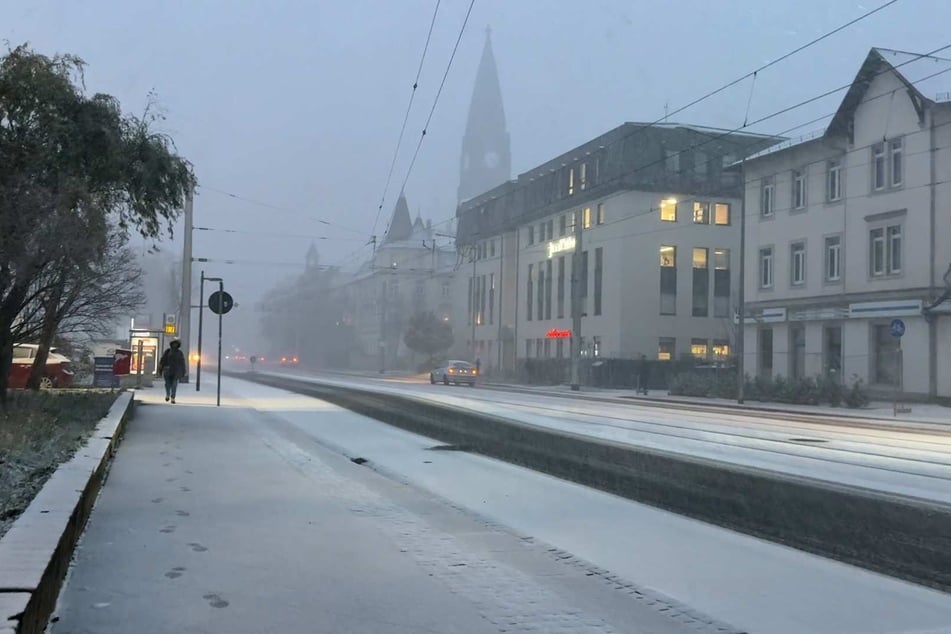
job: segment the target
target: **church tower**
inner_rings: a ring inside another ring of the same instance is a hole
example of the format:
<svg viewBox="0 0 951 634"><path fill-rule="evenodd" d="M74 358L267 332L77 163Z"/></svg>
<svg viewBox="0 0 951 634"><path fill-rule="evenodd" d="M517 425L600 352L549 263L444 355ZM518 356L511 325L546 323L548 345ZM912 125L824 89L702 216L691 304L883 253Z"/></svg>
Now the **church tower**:
<svg viewBox="0 0 951 634"><path fill-rule="evenodd" d="M458 198L460 202L483 193L509 180L511 173L510 141L507 130L497 69L491 45L490 31L487 27L484 47L477 74L469 109L466 129L462 144Z"/></svg>

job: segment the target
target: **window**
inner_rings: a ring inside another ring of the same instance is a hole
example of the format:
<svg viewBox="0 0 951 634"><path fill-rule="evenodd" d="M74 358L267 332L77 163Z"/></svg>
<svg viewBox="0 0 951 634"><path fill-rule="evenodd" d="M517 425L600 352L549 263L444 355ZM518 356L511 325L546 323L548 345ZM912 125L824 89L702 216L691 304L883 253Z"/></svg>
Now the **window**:
<svg viewBox="0 0 951 634"><path fill-rule="evenodd" d="M903 255L902 242L902 225L892 225L870 229L869 260L870 275L874 277L899 274L902 269L902 259Z"/></svg>
<svg viewBox="0 0 951 634"><path fill-rule="evenodd" d="M526 359L531 357L532 349L532 344L533 340L529 339L525 339L525 355Z"/></svg>
<svg viewBox="0 0 951 634"><path fill-rule="evenodd" d="M580 188L583 192L586 188L587 182L586 167L586 163L581 163L579 170L580 170Z"/></svg>
<svg viewBox="0 0 951 634"><path fill-rule="evenodd" d="M599 203L597 207L597 217L596 221L598 225L603 225L605 222L605 211L603 203Z"/></svg>
<svg viewBox="0 0 951 634"><path fill-rule="evenodd" d="M773 285L773 251L772 247L769 247L760 249L759 254L760 265L759 270L759 280L761 288L771 288Z"/></svg>
<svg viewBox="0 0 951 634"><path fill-rule="evenodd" d="M761 216L767 217L773 215L775 210L775 185L772 179L764 179L762 183L761 194Z"/></svg>
<svg viewBox="0 0 951 634"><path fill-rule="evenodd" d="M556 339L556 358L561 359L564 357L564 339Z"/></svg>
<svg viewBox="0 0 951 634"><path fill-rule="evenodd" d="M588 252L584 250L581 254L581 265L579 285L580 289L580 297L583 299L588 297L588 279L589 275L588 256Z"/></svg>
<svg viewBox="0 0 951 634"><path fill-rule="evenodd" d="M677 201L673 198L666 199L663 199L660 203L661 220L665 222L677 222Z"/></svg>
<svg viewBox="0 0 951 634"><path fill-rule="evenodd" d="M569 212L568 217L568 230L570 234L574 234L576 230L576 226L577 216L576 212Z"/></svg>
<svg viewBox="0 0 951 634"><path fill-rule="evenodd" d="M710 220L710 204L705 202L695 202L693 212L693 222L696 224L709 224Z"/></svg>
<svg viewBox="0 0 951 634"><path fill-rule="evenodd" d="M805 243L800 241L792 244L790 248L791 260L790 264L791 276L791 284L795 286L804 284L806 272L806 254Z"/></svg>
<svg viewBox="0 0 951 634"><path fill-rule="evenodd" d="M527 227L527 241L528 245L532 245L534 242L534 225L531 225Z"/></svg>
<svg viewBox="0 0 951 634"><path fill-rule="evenodd" d="M552 272L553 264L552 260L546 260L545 285L545 319L551 319L552 311Z"/></svg>
<svg viewBox="0 0 951 634"><path fill-rule="evenodd" d="M557 301L557 318L564 318L565 314L565 256L559 256L558 261Z"/></svg>
<svg viewBox="0 0 951 634"><path fill-rule="evenodd" d="M488 300L488 323L490 324L494 323L495 289L495 275L493 273L489 275Z"/></svg>
<svg viewBox="0 0 951 634"><path fill-rule="evenodd" d="M761 328L758 333L758 366L759 376L766 378L772 378L773 360L773 332L771 328Z"/></svg>
<svg viewBox="0 0 951 634"><path fill-rule="evenodd" d="M537 283L537 305L536 316L538 320L544 320L544 309L545 289L546 283L545 276L545 272L542 265L539 263L537 275L538 276Z"/></svg>
<svg viewBox="0 0 951 634"><path fill-rule="evenodd" d="M842 326L826 326L823 332L823 359L824 369L826 376L841 381L842 361Z"/></svg>
<svg viewBox="0 0 951 634"><path fill-rule="evenodd" d="M538 226L538 234L539 242L542 242L546 240L546 224L542 221Z"/></svg>
<svg viewBox="0 0 951 634"><path fill-rule="evenodd" d="M668 337L660 337L658 341L658 346L657 359L667 361L673 360L675 357L675 339Z"/></svg>
<svg viewBox="0 0 951 634"><path fill-rule="evenodd" d="M691 355L699 359L707 359L708 349L707 340L693 338L695 339L691 339Z"/></svg>
<svg viewBox="0 0 951 634"><path fill-rule="evenodd" d="M841 200L842 190L842 164L840 160L833 160L828 162L827 179L827 190L826 194L828 202Z"/></svg>
<svg viewBox="0 0 951 634"><path fill-rule="evenodd" d="M490 257L495 257L496 253L496 243L494 239L490 242Z"/></svg>
<svg viewBox="0 0 951 634"><path fill-rule="evenodd" d="M528 265L527 284L527 309L526 320L531 322L533 313L533 291L534 281L533 279L534 267L533 263Z"/></svg>
<svg viewBox="0 0 951 634"><path fill-rule="evenodd" d="M705 248L694 248L692 254L693 280L693 292L692 315L695 317L707 317L709 313L709 282L708 259L708 250Z"/></svg>
<svg viewBox="0 0 951 634"><path fill-rule="evenodd" d="M730 251L727 249L714 249L714 317L723 318L730 317L731 284L730 267Z"/></svg>
<svg viewBox="0 0 951 634"><path fill-rule="evenodd" d="M31 348L24 346L15 346L13 350L13 359L30 359L33 355L33 351Z"/></svg>
<svg viewBox="0 0 951 634"><path fill-rule="evenodd" d="M599 357L601 352L601 348L602 342L600 336L594 336L592 339L592 357Z"/></svg>
<svg viewBox="0 0 951 634"><path fill-rule="evenodd" d="M806 176L804 171L794 170L792 174L793 189L792 190L792 205L794 209L803 209L806 205Z"/></svg>
<svg viewBox="0 0 951 634"><path fill-rule="evenodd" d="M486 323L486 307L487 291L486 276L482 275L480 280L479 317L477 324L481 325Z"/></svg>
<svg viewBox="0 0 951 634"><path fill-rule="evenodd" d="M708 161L706 154L701 151L694 151L694 169L696 177L706 177Z"/></svg>
<svg viewBox="0 0 951 634"><path fill-rule="evenodd" d="M446 298L450 297L451 291L451 284L448 282L442 282L441 291L442 297Z"/></svg>
<svg viewBox="0 0 951 634"><path fill-rule="evenodd" d="M574 168L569 168L568 191L569 196L574 194L575 180L575 173Z"/></svg>
<svg viewBox="0 0 951 634"><path fill-rule="evenodd" d="M885 148L884 143L880 143L872 146L872 186L874 190L881 190L885 188L886 184L886 171Z"/></svg>
<svg viewBox="0 0 951 634"><path fill-rule="evenodd" d="M830 236L825 239L825 271L826 281L833 282L841 280L841 236Z"/></svg>
<svg viewBox="0 0 951 634"><path fill-rule="evenodd" d="M591 226L591 207L586 207L583 211L583 228L588 230Z"/></svg>
<svg viewBox="0 0 951 634"><path fill-rule="evenodd" d="M888 226L886 230L887 238L887 261L889 274L897 274L901 272L902 266L902 228L900 225Z"/></svg>
<svg viewBox="0 0 951 634"><path fill-rule="evenodd" d="M567 217L563 214L559 219L559 236L565 236L567 228Z"/></svg>
<svg viewBox="0 0 951 634"><path fill-rule="evenodd" d="M546 338L544 341L544 358L551 358L551 340Z"/></svg>
<svg viewBox="0 0 951 634"><path fill-rule="evenodd" d="M902 138L894 139L889 142L890 160L890 168L891 176L890 183L892 187L900 187L903 182L903 163L902 159L903 153L903 143Z"/></svg>
<svg viewBox="0 0 951 634"><path fill-rule="evenodd" d="M900 339L891 335L890 325L884 324L873 325L873 341L874 345L872 359L872 380L875 384L895 386L899 385L899 378L898 371L899 363Z"/></svg>
<svg viewBox="0 0 951 634"><path fill-rule="evenodd" d="M544 346L542 337L535 340L536 346L536 357L542 358Z"/></svg>
<svg viewBox="0 0 951 634"><path fill-rule="evenodd" d="M721 361L728 358L730 354L730 346L728 341L715 339L712 345L712 353L716 361Z"/></svg>
<svg viewBox="0 0 951 634"><path fill-rule="evenodd" d="M803 325L799 324L790 326L789 331L790 341L789 376L794 379L800 379L805 377L805 329Z"/></svg>
<svg viewBox="0 0 951 634"><path fill-rule="evenodd" d="M727 203L716 203L714 207L715 208L714 217L714 221L716 225L722 225L720 226L730 225L730 205Z"/></svg>
<svg viewBox="0 0 951 634"><path fill-rule="evenodd" d="M670 172L679 173L680 169L680 153L672 150L665 150L665 169Z"/></svg>
<svg viewBox="0 0 951 634"><path fill-rule="evenodd" d="M595 249L594 291L594 315L602 315L602 286L603 264L603 248L599 247Z"/></svg>
<svg viewBox="0 0 951 634"><path fill-rule="evenodd" d="M660 246L660 314L665 315L676 315L676 298L677 286L676 263L676 246Z"/></svg>

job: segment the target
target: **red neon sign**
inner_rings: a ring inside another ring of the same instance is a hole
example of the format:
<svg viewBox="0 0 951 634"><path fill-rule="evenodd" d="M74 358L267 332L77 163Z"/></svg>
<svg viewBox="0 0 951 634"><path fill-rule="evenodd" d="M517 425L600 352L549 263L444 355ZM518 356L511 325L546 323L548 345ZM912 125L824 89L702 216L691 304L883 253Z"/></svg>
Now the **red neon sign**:
<svg viewBox="0 0 951 634"><path fill-rule="evenodd" d="M571 336L571 329L560 330L556 329L550 329L546 334L546 338L559 338L557 339L570 338Z"/></svg>

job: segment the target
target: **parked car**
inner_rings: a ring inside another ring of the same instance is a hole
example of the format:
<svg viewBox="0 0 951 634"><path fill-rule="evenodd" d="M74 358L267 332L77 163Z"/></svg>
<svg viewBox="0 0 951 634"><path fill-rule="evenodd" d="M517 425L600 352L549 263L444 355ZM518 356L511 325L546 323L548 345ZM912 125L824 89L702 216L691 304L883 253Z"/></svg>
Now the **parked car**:
<svg viewBox="0 0 951 634"><path fill-rule="evenodd" d="M471 387L475 385L478 373L477 368L472 364L465 361L455 360L449 360L442 366L432 370L430 373L430 383L434 384L440 381L445 385L454 384L458 385L462 384L466 384Z"/></svg>
<svg viewBox="0 0 951 634"><path fill-rule="evenodd" d="M51 348L46 362L44 375L41 380L40 387L46 389L68 387L73 383L73 373L70 366L71 360L58 352L56 348ZM39 346L35 344L16 344L14 348L9 383L9 388L21 389L26 387Z"/></svg>

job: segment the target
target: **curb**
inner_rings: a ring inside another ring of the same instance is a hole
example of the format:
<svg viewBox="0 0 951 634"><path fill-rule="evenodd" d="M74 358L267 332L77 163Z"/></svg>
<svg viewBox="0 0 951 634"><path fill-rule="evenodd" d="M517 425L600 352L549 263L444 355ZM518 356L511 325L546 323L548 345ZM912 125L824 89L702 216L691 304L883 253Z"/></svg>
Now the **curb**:
<svg viewBox="0 0 951 634"><path fill-rule="evenodd" d="M120 393L105 417L99 422L87 443L68 461L60 465L25 510L0 540L0 634L43 634L54 609L77 542L82 533L126 424L133 411L133 393Z"/></svg>

